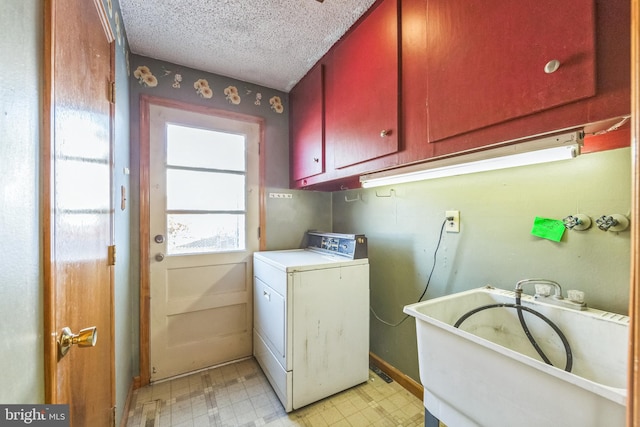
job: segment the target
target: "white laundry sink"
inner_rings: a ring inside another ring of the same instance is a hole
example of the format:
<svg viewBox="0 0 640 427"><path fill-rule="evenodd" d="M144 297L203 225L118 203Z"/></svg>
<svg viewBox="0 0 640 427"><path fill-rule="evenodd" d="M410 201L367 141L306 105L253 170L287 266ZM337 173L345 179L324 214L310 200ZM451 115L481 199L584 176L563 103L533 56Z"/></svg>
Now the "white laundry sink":
<svg viewBox="0 0 640 427"><path fill-rule="evenodd" d="M487 286L406 306L404 312L416 318L420 379L425 389L424 402L426 409L449 426L574 426L578 427L625 426L625 420L628 327L628 316L591 309L580 311L540 302L527 295L522 296L522 306L531 308L551 320L566 337L571 349L572 372L566 372L567 355L562 341L548 324L535 315L525 311L524 317L532 335L554 366L544 363L524 333L515 308L500 307L483 310L468 317L457 329L453 325L466 313L481 306L515 302L515 293Z"/></svg>

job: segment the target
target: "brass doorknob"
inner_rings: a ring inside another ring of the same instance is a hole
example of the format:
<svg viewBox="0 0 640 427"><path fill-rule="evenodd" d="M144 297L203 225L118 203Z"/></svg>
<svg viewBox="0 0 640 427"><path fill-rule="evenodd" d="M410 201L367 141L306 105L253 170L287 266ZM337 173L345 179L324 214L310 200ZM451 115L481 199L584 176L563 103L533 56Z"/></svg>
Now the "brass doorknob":
<svg viewBox="0 0 640 427"><path fill-rule="evenodd" d="M94 326L80 330L78 334L73 334L69 327L63 327L58 343L60 357L64 357L68 352L73 344L77 345L80 347L92 347L96 345L97 339L97 327Z"/></svg>

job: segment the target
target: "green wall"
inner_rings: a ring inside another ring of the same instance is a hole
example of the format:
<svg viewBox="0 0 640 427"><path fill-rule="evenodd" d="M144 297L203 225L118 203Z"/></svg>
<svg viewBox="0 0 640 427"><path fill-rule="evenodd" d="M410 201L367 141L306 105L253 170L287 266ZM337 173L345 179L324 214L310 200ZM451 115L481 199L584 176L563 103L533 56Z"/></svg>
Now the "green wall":
<svg viewBox="0 0 640 427"><path fill-rule="evenodd" d="M43 330L40 227L39 138L40 138L43 40L43 10L40 0L3 0L0 4L0 57L0 75L4 76L0 89L0 183L0 292L0 366L0 403L42 403L44 399Z"/></svg>
<svg viewBox="0 0 640 427"><path fill-rule="evenodd" d="M116 100L114 122L114 163L113 176L114 235L117 252L117 260L114 271L115 355L116 419L121 420L128 392L133 378L137 373L138 358L132 349L137 338L138 326L133 315L138 306L132 272L130 243L131 225L131 211L130 204L131 198L130 153L129 100L130 86L128 67L129 48L125 30L122 24L120 9L118 0L102 0L115 37L115 54ZM122 210L121 203L121 188L125 189L129 203Z"/></svg>
<svg viewBox="0 0 640 427"><path fill-rule="evenodd" d="M44 9L43 2L35 0L3 0L0 4L0 53L5 60L0 62L3 83L0 87L0 202L2 209L0 216L0 302L0 364L5 367L0 373L0 403L44 403L43 316L43 295L40 195L40 129L42 122L44 35L43 31ZM115 312L116 404L120 418L133 375L132 362L133 323L131 318L132 296L130 280L131 274L129 260L129 210L116 209L115 214L115 239L118 250L118 261L115 268ZM114 128L114 187L114 205L119 206L119 186L129 187L129 177L125 171L129 164L129 85L126 68L127 44L124 29L117 30L116 25L119 3L115 0L109 10L109 2L103 0L115 35L119 36L116 42L116 67L117 97Z"/></svg>
<svg viewBox="0 0 640 427"><path fill-rule="evenodd" d="M291 190L284 188L266 188L266 237L268 250L279 250L301 248L305 246L305 232L309 230L332 231L332 193L295 190ZM291 194L292 198L269 198L271 192Z"/></svg>
<svg viewBox="0 0 640 427"><path fill-rule="evenodd" d="M584 290L589 307L627 314L630 259L630 232L604 232L595 227L583 232L567 231L559 243L534 237L530 234L535 216L558 219L577 213L587 214L595 219L605 214L630 214L631 201L630 148L582 155L574 160L370 189L339 192L333 194L333 230L337 232L364 233L368 237L371 280L371 306L380 318L393 325L404 318L403 306L417 301L427 283L446 210L460 210L461 229L459 234L444 233L426 298L428 299L490 284L499 288L513 289L519 279L539 277L558 281L564 289ZM370 350L418 381L418 370L414 318L409 318L397 327L386 326L371 314Z"/></svg>

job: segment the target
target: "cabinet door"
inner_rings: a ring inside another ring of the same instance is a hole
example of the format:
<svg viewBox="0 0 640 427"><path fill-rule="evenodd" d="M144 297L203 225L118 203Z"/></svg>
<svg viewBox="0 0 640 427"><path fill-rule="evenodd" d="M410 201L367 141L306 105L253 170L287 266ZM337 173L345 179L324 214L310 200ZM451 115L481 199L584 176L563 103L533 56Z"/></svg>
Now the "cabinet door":
<svg viewBox="0 0 640 427"><path fill-rule="evenodd" d="M292 181L298 180L323 173L325 169L324 142L324 102L323 67L320 63L308 73L291 91L289 96L290 104L291 161L291 175Z"/></svg>
<svg viewBox="0 0 640 427"><path fill-rule="evenodd" d="M384 0L343 39L335 48L326 69L326 127L327 149L332 150L334 168L341 168L393 153L398 150L399 59L398 48L398 0Z"/></svg>
<svg viewBox="0 0 640 427"><path fill-rule="evenodd" d="M491 0L427 0L427 41L428 127L429 141L435 141L593 96L596 92L595 65L595 25L594 0ZM559 61L559 69L550 73L545 72L545 65L553 60Z"/></svg>

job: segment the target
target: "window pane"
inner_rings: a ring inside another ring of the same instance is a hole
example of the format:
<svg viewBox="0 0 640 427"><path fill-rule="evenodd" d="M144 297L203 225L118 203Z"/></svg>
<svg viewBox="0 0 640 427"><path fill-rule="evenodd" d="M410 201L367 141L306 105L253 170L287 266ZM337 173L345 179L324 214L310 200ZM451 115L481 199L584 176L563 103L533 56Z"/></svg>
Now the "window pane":
<svg viewBox="0 0 640 427"><path fill-rule="evenodd" d="M167 210L245 210L245 176L241 175L209 172L167 169Z"/></svg>
<svg viewBox="0 0 640 427"><path fill-rule="evenodd" d="M245 214L169 214L167 218L168 254L172 255L179 254L191 254L195 253L228 251L245 249Z"/></svg>
<svg viewBox="0 0 640 427"><path fill-rule="evenodd" d="M240 171L245 171L245 136L209 130L169 124L167 128L167 165Z"/></svg>

